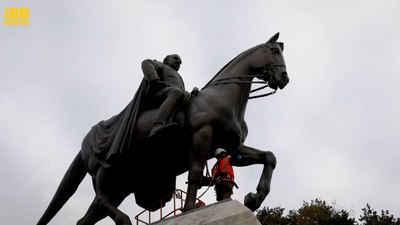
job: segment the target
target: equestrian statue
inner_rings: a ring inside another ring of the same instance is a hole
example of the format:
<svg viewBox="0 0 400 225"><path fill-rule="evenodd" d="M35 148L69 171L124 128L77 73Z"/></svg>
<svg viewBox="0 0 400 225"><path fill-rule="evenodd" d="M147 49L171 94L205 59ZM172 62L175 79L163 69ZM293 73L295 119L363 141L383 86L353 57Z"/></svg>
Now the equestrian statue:
<svg viewBox="0 0 400 225"><path fill-rule="evenodd" d="M164 206L171 199L176 187L176 177L188 171L187 191L183 211L189 211L195 209L198 188L202 185L201 181L207 160L213 158L215 149L220 148L226 149L232 158L232 166L243 167L261 163L263 167L255 193L248 193L244 199L244 205L253 211L259 208L270 191L271 179L277 160L271 151L264 151L245 145L248 130L245 120L245 112L248 101L252 98L269 95L286 86L289 80L283 55L283 42L277 42L280 33L277 33L266 42L253 47L239 54L228 63L202 88L191 94L184 104L180 104L171 117L169 122L176 125L168 127L168 132L160 132L155 135L150 135L154 130L154 122L158 118L160 105L152 104L146 92L151 89L144 78L132 101L118 114L93 126L82 142L81 149L66 172L49 205L36 225L47 225L75 192L86 175L91 174L95 197L85 215L76 224L81 225L92 225L108 216L118 225L133 225L129 217L117 208L127 196L133 193L137 206L154 211ZM254 92L268 86L272 91L266 94L252 96ZM263 83L264 87L252 89L252 83ZM146 102L138 107L137 102ZM154 204L162 200L162 204Z"/></svg>

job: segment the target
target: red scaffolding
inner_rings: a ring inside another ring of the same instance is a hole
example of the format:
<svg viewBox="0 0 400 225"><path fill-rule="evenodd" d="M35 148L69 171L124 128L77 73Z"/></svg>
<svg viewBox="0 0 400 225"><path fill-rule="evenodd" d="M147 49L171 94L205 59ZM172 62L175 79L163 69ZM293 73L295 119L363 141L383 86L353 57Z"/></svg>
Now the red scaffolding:
<svg viewBox="0 0 400 225"><path fill-rule="evenodd" d="M153 221L152 220L152 212L148 209L146 209L141 212L135 216L136 222L137 225L142 224L149 224L162 220L171 216L174 216L180 213L182 213L184 205L184 201L185 201L184 195L187 193L179 189L176 189L174 193L172 193L172 211L169 212L164 215L163 214L162 200L161 200L155 204L160 204L159 214L159 218L158 218ZM197 197L197 201L196 206L199 208L205 206L205 203L198 198ZM147 222L140 218L138 217L143 217L147 210L148 214L147 218L148 220Z"/></svg>

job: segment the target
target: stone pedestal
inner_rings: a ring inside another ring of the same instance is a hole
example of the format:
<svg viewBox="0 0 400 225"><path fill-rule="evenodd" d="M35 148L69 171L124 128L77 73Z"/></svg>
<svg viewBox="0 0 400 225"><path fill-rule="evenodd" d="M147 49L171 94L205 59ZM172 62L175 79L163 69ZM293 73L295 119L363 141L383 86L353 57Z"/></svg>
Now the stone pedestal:
<svg viewBox="0 0 400 225"><path fill-rule="evenodd" d="M261 225L261 224L253 213L252 211L236 200L225 200L223 201L214 203L198 209L193 210L189 212L180 214L176 216L162 220L151 224L154 225Z"/></svg>

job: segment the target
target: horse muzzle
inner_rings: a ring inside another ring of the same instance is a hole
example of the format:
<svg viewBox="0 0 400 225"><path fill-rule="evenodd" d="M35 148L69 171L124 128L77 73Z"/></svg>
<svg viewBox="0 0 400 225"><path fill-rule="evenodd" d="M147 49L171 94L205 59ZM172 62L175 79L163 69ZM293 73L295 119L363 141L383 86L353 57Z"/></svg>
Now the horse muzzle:
<svg viewBox="0 0 400 225"><path fill-rule="evenodd" d="M269 87L276 90L277 88L282 89L289 83L289 79L288 75L286 71L284 71L279 74L276 74L276 73L272 76L270 81L269 82Z"/></svg>

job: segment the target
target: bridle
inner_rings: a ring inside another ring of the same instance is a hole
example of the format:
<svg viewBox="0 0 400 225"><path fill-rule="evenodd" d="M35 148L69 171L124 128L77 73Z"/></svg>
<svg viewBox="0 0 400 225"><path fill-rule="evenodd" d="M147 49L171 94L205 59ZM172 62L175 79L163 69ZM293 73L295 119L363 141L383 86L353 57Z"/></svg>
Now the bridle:
<svg viewBox="0 0 400 225"><path fill-rule="evenodd" d="M269 87L269 82L271 81L275 74L275 69L273 68L283 67L287 67L283 64L275 64L269 63L267 59L267 55L265 54L265 64L263 67L262 72L261 74L249 75L251 74L245 75L241 75L223 78L212 81L202 88L202 90L208 87L221 84L229 84L233 83L242 84L264 84L263 86L252 90L249 92L251 93L259 91L267 87ZM251 96L247 99L252 99L262 97L264 97L275 94L277 90L277 88L272 91L265 94L255 95L256 96ZM264 79L260 79L263 81L253 81L253 79L250 80L252 81L245 81L240 79L243 78L249 78L247 77L256 78L265 77L269 77L267 82ZM267 48L266 44L265 46L264 44L263 48Z"/></svg>
<svg viewBox="0 0 400 225"><path fill-rule="evenodd" d="M263 72L261 76L263 77L265 76L269 76L269 80L268 82L264 81L261 82L266 84L265 85L261 87L251 90L250 93L252 93L263 89L267 87L269 87L269 83L275 74L275 72L274 68L279 67L287 67L283 64L271 64L267 63L264 67ZM254 96L250 96L249 99L259 98L260 97L264 97L275 94L277 90L277 88L272 91L265 94L256 95ZM255 82L257 81L253 82L251 83L257 83Z"/></svg>
<svg viewBox="0 0 400 225"><path fill-rule="evenodd" d="M223 78L213 81L209 83L204 87L201 89L204 89L208 87L217 85L222 84L229 84L233 83L242 84L264 84L263 86L252 90L249 92L251 93L259 91L267 87L269 87L269 83L275 74L275 72L274 68L279 67L285 67L285 65L283 64L271 64L269 63L264 66L261 74L249 75L241 75ZM249 97L249 99L259 98L260 97L264 97L275 94L277 90L278 89L274 89L273 91L263 94L252 96ZM243 78L247 78L249 77L256 78L265 77L269 77L268 81L263 80L261 81L245 81L240 79Z"/></svg>

